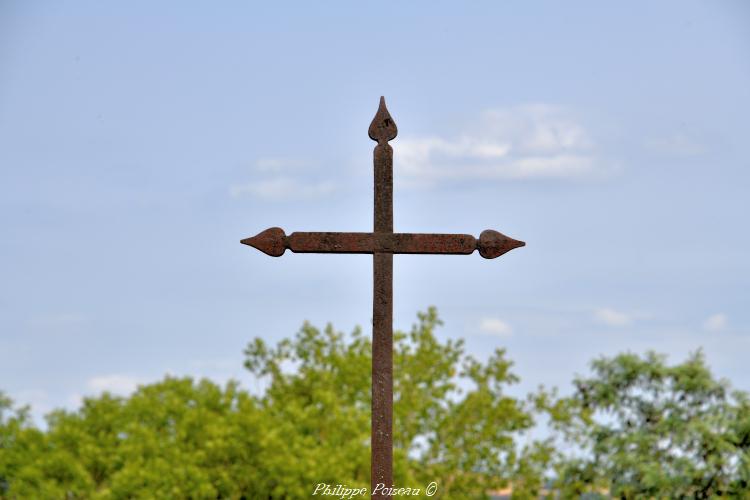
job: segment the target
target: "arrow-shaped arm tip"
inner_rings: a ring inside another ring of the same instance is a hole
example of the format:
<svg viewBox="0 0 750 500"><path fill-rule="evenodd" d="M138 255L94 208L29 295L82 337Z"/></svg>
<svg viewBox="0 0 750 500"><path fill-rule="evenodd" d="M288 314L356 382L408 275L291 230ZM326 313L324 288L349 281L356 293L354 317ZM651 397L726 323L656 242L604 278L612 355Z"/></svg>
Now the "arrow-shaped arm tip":
<svg viewBox="0 0 750 500"><path fill-rule="evenodd" d="M286 236L282 228L272 227L256 235L256 236L243 239L240 243L251 246L271 256L278 257L284 254L286 247Z"/></svg>
<svg viewBox="0 0 750 500"><path fill-rule="evenodd" d="M497 231L488 229L481 233L477 245L481 256L488 259L496 258L513 249L525 246L525 242L511 238Z"/></svg>

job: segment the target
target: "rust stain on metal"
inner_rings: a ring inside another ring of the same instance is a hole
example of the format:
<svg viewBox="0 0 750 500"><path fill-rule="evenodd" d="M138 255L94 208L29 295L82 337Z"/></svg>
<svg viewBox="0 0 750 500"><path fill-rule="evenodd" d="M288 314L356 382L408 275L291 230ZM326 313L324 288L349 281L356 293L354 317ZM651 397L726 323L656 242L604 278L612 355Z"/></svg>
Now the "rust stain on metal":
<svg viewBox="0 0 750 500"><path fill-rule="evenodd" d="M290 250L296 253L316 253L320 252L325 253L373 253L373 233L344 233L322 232L294 232L287 239Z"/></svg>
<svg viewBox="0 0 750 500"><path fill-rule="evenodd" d="M340 253L363 254L383 253L404 254L470 254L477 250L484 257L490 259L495 258L513 249L526 244L493 230L482 231L479 239L467 234L386 233L342 232L295 232L287 237L281 228L270 228L253 237L244 239L242 243L252 246L271 256L281 256L287 248L295 253Z"/></svg>
<svg viewBox="0 0 750 500"><path fill-rule="evenodd" d="M283 229L276 227L272 227L260 233L254 237L252 237L241 240L241 243L249 245L271 256L278 257L284 253L286 246L286 237Z"/></svg>
<svg viewBox="0 0 750 500"><path fill-rule="evenodd" d="M525 242L510 238L497 231L488 229L482 232L479 239L478 248L481 256L488 259L495 258L515 248L525 246Z"/></svg>
<svg viewBox="0 0 750 500"><path fill-rule="evenodd" d="M393 233L393 148L387 143L397 137L397 127L386 107L382 96L377 112L368 129L368 136L378 143L373 151L374 173L374 232L294 232L287 236L281 228L273 227L241 241L271 256L279 257L288 249L296 253L332 253L373 254L373 321L372 368L371 492L379 483L389 487L393 485L392 468L393 446L392 435L393 373L392 332L393 288L392 254L443 254L466 255L478 250L482 257L492 259L526 244L490 229L483 231L478 239L468 234ZM372 498L388 498L390 495L376 494Z"/></svg>
<svg viewBox="0 0 750 500"><path fill-rule="evenodd" d="M393 253L375 252L373 259L373 328L372 351L371 464L371 492L375 491L378 484L383 484L387 487L393 486L392 467L393 448L392 429L393 381L392 329L393 293ZM370 125L368 132L370 138L378 143L373 152L374 162L374 233L378 236L385 236L393 234L393 150L388 142L397 136L397 127L386 107L384 97L381 97L378 110ZM380 493L371 498L387 498L391 496Z"/></svg>

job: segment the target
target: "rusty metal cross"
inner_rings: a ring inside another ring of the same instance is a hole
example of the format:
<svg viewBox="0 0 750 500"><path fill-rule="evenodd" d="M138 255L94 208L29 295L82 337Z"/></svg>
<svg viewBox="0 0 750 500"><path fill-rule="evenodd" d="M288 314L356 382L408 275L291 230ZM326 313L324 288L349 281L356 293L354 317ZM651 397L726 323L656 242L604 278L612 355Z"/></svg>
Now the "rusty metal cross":
<svg viewBox="0 0 750 500"><path fill-rule="evenodd" d="M372 364L371 453L371 485L374 498L389 498L389 494L376 492L377 485L381 484L388 488L392 487L392 442L393 367L392 322L393 281L392 264L393 254L470 254L477 250L485 258L491 259L526 244L493 230L483 230L478 240L469 234L422 234L393 232L393 148L387 143L397 136L397 128L386 107L385 100L381 96L378 110L368 130L369 137L378 143L374 150L374 231L369 233L355 232L295 232L287 236L281 228L274 227L240 241L271 256L279 257L288 249L296 253L344 253L373 254L374 274Z"/></svg>

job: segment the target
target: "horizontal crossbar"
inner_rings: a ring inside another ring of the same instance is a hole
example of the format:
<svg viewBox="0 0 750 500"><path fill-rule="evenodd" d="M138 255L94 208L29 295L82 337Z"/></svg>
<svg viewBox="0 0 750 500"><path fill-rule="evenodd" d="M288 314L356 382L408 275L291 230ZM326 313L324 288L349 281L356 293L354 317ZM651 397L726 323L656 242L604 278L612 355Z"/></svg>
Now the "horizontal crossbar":
<svg viewBox="0 0 750 500"><path fill-rule="evenodd" d="M524 246L524 242L512 239L496 231L486 230L480 236L479 240L472 235L464 234L387 233L333 232L295 232L287 236L281 228L270 228L253 237L240 240L244 244L249 245L271 256L281 256L287 248L296 253L339 253L362 254L384 253L401 254L470 254L478 249L483 257L494 258L514 248Z"/></svg>

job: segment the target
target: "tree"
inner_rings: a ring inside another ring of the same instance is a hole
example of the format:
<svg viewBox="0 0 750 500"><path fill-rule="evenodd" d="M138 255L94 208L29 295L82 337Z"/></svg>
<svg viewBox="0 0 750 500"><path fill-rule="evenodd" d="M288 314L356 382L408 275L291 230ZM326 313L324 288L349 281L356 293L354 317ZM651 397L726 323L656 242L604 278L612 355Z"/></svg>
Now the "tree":
<svg viewBox="0 0 750 500"><path fill-rule="evenodd" d="M517 448L518 436L535 425L532 416L523 403L505 394L505 387L517 381L503 350L496 350L484 364L465 354L462 340L439 343L433 331L441 324L435 309L422 313L409 333L394 332L394 430L394 483L398 486L425 486L435 480L439 486L437 498L485 498L489 489L504 486L512 481L518 495L537 496L542 484L542 473L551 454L543 443L533 443L522 451ZM285 482L281 491L292 496L309 494L311 484L323 482L361 487L369 486L370 379L371 341L357 328L349 339L329 326L323 332L306 323L293 340L284 340L270 350L261 339L256 339L246 350L246 367L258 376L269 378L269 386L259 403L276 428L286 437L287 445L274 456L272 474ZM294 370L283 370L284 365L293 366Z"/></svg>
<svg viewBox="0 0 750 500"><path fill-rule="evenodd" d="M488 490L512 485L514 498L539 498L551 472L555 473L550 493L564 499L599 493L620 498L750 498L750 400L746 393L732 392L727 382L714 379L700 352L681 364L668 366L663 356L626 354L594 360L592 376L575 378L575 392L567 398L542 390L523 401L507 395L507 387L518 380L503 350L498 349L482 362L466 354L461 340L439 341L434 332L441 325L434 308L422 313L409 332L394 332L394 485L423 488L433 480L439 485L435 498L486 498ZM257 338L247 345L245 366L265 387L259 394L251 394L232 381L222 387L210 381L171 377L140 387L127 398L106 394L85 399L76 411L57 410L48 415L45 431L32 426L27 408L14 408L11 401L0 393L0 499L108 499L131 498L257 499L308 498L318 483L368 488L369 484L370 389L371 341L359 328L347 336L328 326L322 330L305 323L297 334L272 346ZM557 440L566 440L575 453L548 440L531 441L523 434L535 424L546 413Z"/></svg>
<svg viewBox="0 0 750 500"><path fill-rule="evenodd" d="M25 410L12 411L8 399L0 400L0 498L242 498L309 498L317 483L344 484L350 487L369 487L370 380L371 340L358 329L347 337L329 326L322 331L306 323L296 336L271 347L257 338L246 349L246 368L268 383L262 394L251 395L233 382L221 388L210 381L168 377L158 383L141 386L128 398L108 394L86 399L76 411L56 411L48 416L46 432L32 427ZM505 388L517 380L503 351L498 349L484 364L465 354L462 341L439 342L433 332L440 322L433 308L421 315L409 333L394 332L395 389L394 394L395 486L424 487L433 480L439 484L437 498L485 498L488 489L512 483L519 496L537 496L549 450L539 443L519 449L516 438L535 423L525 404L505 394Z"/></svg>
<svg viewBox="0 0 750 500"><path fill-rule="evenodd" d="M564 494L571 495L591 491L607 491L617 498L712 498L716 496L750 498L750 404L747 394L730 390L728 382L714 378L706 364L702 353L698 351L681 364L668 366L663 356L651 352L642 357L634 354L622 354L612 358L599 358L592 363L593 377L575 379L575 394L570 398L563 398L548 406L556 426L580 451L579 455L566 457L558 462L558 484Z"/></svg>
<svg viewBox="0 0 750 500"><path fill-rule="evenodd" d="M105 394L85 400L82 407L74 412L56 411L48 416L48 430L44 432L29 426L27 421L14 417L0 422L0 477L5 478L5 491L0 490L0 498L31 498L236 498L267 481L256 458L259 454L263 421L252 398L231 382L223 389L208 381L194 382L188 378L179 379L167 377L161 382L141 387L128 399Z"/></svg>

